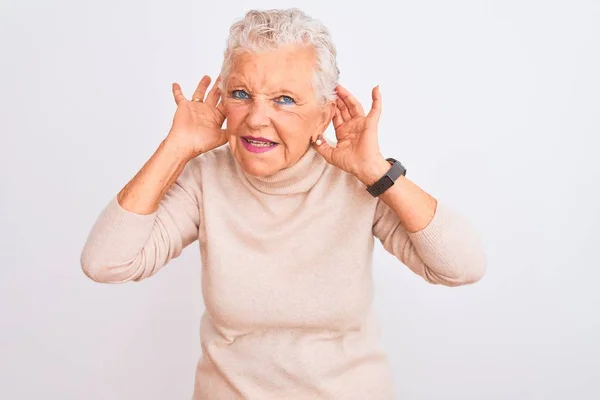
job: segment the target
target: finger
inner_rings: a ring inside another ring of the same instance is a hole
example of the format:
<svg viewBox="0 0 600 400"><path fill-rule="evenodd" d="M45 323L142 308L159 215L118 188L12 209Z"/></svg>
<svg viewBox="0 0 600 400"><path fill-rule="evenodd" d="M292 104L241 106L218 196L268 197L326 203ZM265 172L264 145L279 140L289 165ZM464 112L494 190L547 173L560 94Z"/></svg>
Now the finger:
<svg viewBox="0 0 600 400"><path fill-rule="evenodd" d="M352 118L348 109L348 108L342 99L338 98L336 102L337 109L338 109L342 118L342 122L348 121Z"/></svg>
<svg viewBox="0 0 600 400"><path fill-rule="evenodd" d="M220 98L221 93L219 88L220 80L221 82L221 77L219 76L211 89L208 94L205 102L210 105L212 106L216 106Z"/></svg>
<svg viewBox="0 0 600 400"><path fill-rule="evenodd" d="M379 89L379 85L372 90L372 106L370 112L369 110L368 119L372 119L376 122L378 122L380 117L382 106L382 99L381 94Z"/></svg>
<svg viewBox="0 0 600 400"><path fill-rule="evenodd" d="M341 125L342 125L344 121L340 113L340 110L336 107L335 109L335 113L333 119L333 124L335 129L336 129Z"/></svg>
<svg viewBox="0 0 600 400"><path fill-rule="evenodd" d="M313 144L314 147L318 153L322 155L325 160L330 164L332 164L332 156L334 148L334 147L330 146L328 142L326 141L322 135L319 135L317 139Z"/></svg>
<svg viewBox="0 0 600 400"><path fill-rule="evenodd" d="M358 100L346 89L342 86L338 84L337 91L338 95L343 101L346 105L349 110L351 116L353 117L360 116L364 116L364 110L362 106Z"/></svg>
<svg viewBox="0 0 600 400"><path fill-rule="evenodd" d="M186 99L182 92L180 85L177 83L173 83L172 86L172 90L176 104L179 105L180 102L186 100Z"/></svg>
<svg viewBox="0 0 600 400"><path fill-rule="evenodd" d="M225 108L224 103L221 98L218 103L216 107L219 112L225 116Z"/></svg>
<svg viewBox="0 0 600 400"><path fill-rule="evenodd" d="M210 84L211 80L210 76L205 75L200 81L192 97L192 101L200 101L200 102L204 101L204 97L207 89Z"/></svg>

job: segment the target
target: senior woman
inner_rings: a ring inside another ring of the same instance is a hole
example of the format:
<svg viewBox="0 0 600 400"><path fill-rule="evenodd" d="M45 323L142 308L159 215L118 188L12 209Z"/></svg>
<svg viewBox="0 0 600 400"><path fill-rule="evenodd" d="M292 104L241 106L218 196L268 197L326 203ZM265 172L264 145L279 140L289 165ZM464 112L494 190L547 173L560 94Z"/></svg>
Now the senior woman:
<svg viewBox="0 0 600 400"><path fill-rule="evenodd" d="M471 224L407 179L401 162L385 158L378 144L378 121L383 106L379 88L374 88L368 113L348 90L339 84L335 49L325 26L296 9L251 11L231 27L220 78L209 91L210 77L203 77L190 100L175 83L172 89L177 107L170 132L140 171L106 206L91 230L81 256L82 269L93 281L118 283L149 278L198 238L201 251L203 296L206 308L200 327L203 354L197 366L194 399L361 399L381 400L395 397L387 359L379 344L378 325L371 308L373 289L371 267L374 238L380 240L386 250L427 281L452 287L478 281L485 271L485 257ZM331 145L321 136L332 122L338 142Z"/></svg>

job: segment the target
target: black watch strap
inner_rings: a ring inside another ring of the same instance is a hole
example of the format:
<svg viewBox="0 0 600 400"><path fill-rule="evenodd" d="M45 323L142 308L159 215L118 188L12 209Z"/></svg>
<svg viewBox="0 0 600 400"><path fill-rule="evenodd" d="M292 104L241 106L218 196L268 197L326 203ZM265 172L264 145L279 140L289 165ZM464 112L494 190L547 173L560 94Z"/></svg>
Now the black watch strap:
<svg viewBox="0 0 600 400"><path fill-rule="evenodd" d="M406 176L406 168L398 161L392 158L389 158L385 160L391 163L391 167L385 175L372 185L367 187L367 191L374 197L378 197L391 187L400 176Z"/></svg>

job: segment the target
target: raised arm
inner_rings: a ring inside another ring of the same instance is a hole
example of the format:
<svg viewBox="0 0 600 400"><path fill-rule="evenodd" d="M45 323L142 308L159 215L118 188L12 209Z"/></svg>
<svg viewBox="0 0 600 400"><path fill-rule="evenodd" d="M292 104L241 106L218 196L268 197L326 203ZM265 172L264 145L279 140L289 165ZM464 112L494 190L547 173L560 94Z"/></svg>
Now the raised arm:
<svg viewBox="0 0 600 400"><path fill-rule="evenodd" d="M197 159L188 163L169 142L163 141L159 148L138 173L104 209L92 228L81 255L81 265L86 275L97 282L116 283L146 278L154 274L171 259L177 257L185 246L197 239L199 222L199 172L195 168Z"/></svg>
<svg viewBox="0 0 600 400"><path fill-rule="evenodd" d="M225 132L221 128L225 117L217 104L220 97L216 84L203 102L204 96L211 80L206 76L201 80L191 102L184 97L178 84L173 84L173 93L177 106L172 128L167 137L152 156L135 176L104 209L92 228L81 254L81 266L86 275L95 281L116 283L143 279L154 274L172 259L178 256L184 248L198 238L198 229L200 221L200 154L227 143Z"/></svg>
<svg viewBox="0 0 600 400"><path fill-rule="evenodd" d="M486 264L485 256L477 234L466 220L445 207L438 204L435 199L402 175L392 186L379 197L373 224L373 235L380 239L386 250L394 255L415 272L430 282L453 286L475 282L483 276ZM373 88L371 109L367 115L356 98L344 86L338 85L336 91L338 98L335 104L335 113L332 119L336 134L337 144L333 148L321 135L314 143L315 148L330 163L343 170L352 174L366 186L370 186L380 179L389 169L390 165L382 155L378 143L378 124L382 108L382 98L378 87Z"/></svg>

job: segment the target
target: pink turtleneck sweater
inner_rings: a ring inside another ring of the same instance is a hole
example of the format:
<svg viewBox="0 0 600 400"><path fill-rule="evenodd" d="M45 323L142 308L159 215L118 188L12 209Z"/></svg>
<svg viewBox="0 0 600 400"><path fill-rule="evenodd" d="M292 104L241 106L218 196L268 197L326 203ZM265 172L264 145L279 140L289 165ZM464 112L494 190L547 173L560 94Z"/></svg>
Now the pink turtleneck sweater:
<svg viewBox="0 0 600 400"><path fill-rule="evenodd" d="M226 145L191 160L153 214L141 215L125 211L114 197L102 212L92 229L81 256L83 271L97 282L115 283L141 280L156 273L187 246L198 239L202 262L202 289L206 310L201 322L202 355L197 365L194 399L250 399L267 400L295 399L392 400L394 392L388 363L379 343L378 323L371 310L373 293L372 256L375 237L405 265L429 282L452 286L475 282L485 271L485 256L476 234L466 220L439 202L434 218L426 228L416 233L407 233L397 217L385 203L370 196L356 178L330 165L312 148L292 167L267 178L248 176L237 163Z"/></svg>

